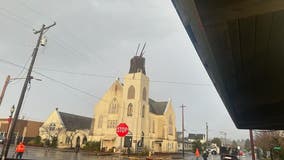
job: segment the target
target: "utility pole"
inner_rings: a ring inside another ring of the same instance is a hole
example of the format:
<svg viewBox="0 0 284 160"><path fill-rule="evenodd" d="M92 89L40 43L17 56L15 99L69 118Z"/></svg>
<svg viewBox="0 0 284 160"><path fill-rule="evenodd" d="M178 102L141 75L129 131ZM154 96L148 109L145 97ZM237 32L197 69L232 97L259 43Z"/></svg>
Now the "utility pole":
<svg viewBox="0 0 284 160"><path fill-rule="evenodd" d="M181 109L182 107L182 154L184 158L184 108L187 107L182 104Z"/></svg>
<svg viewBox="0 0 284 160"><path fill-rule="evenodd" d="M252 160L255 160L255 154L254 145L254 141L253 136L252 129L249 129L250 139L251 144L251 148Z"/></svg>
<svg viewBox="0 0 284 160"><path fill-rule="evenodd" d="M10 80L10 76L9 74L6 78L2 91L0 97L0 105L1 105L3 98L5 94L6 89Z"/></svg>
<svg viewBox="0 0 284 160"><path fill-rule="evenodd" d="M8 131L8 138L6 142L4 144L1 156L2 157L1 160L5 160L7 156L9 149L11 141L12 136L14 131L19 114L19 113L21 109L24 98L28 84L32 78L31 75L32 70L34 65L37 54L44 31L56 25L55 21L54 24L51 25L47 27L43 24L40 30L39 31L35 31L34 34L36 34L40 33L38 38L37 43L33 51L31 63L29 67L27 75L22 89L20 97L18 103L15 113L15 114L10 127Z"/></svg>

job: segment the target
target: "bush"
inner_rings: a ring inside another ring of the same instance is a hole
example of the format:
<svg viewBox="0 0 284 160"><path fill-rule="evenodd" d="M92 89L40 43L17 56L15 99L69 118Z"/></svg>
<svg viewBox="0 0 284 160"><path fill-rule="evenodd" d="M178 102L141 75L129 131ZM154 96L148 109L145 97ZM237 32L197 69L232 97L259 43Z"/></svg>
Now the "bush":
<svg viewBox="0 0 284 160"><path fill-rule="evenodd" d="M53 137L50 145L51 147L56 148L58 144L58 140L57 137Z"/></svg>
<svg viewBox="0 0 284 160"><path fill-rule="evenodd" d="M100 151L100 144L102 143L94 141L90 141L88 142L87 142L85 146L83 148L84 150L93 151Z"/></svg>
<svg viewBox="0 0 284 160"><path fill-rule="evenodd" d="M41 142L41 138L42 137L38 136L28 142L27 144L33 146L43 146L43 143Z"/></svg>

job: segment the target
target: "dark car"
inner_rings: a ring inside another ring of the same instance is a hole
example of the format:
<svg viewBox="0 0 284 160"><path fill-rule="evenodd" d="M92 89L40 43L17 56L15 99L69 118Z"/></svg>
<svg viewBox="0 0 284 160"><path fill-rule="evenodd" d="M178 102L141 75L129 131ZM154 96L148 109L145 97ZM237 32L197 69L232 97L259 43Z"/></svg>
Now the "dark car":
<svg viewBox="0 0 284 160"><path fill-rule="evenodd" d="M221 160L239 160L238 156L228 154L225 154L221 155Z"/></svg>
<svg viewBox="0 0 284 160"><path fill-rule="evenodd" d="M222 160L239 160L238 156L239 150L236 148L225 147L221 147L220 151L221 159Z"/></svg>
<svg viewBox="0 0 284 160"><path fill-rule="evenodd" d="M4 144L5 140L5 137L4 136L0 136L0 144Z"/></svg>

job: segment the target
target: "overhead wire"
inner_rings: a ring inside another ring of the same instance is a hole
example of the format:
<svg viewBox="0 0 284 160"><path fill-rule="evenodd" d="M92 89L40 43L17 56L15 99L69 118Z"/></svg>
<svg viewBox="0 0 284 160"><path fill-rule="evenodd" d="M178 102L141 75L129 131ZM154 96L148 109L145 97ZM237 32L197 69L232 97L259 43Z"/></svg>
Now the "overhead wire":
<svg viewBox="0 0 284 160"><path fill-rule="evenodd" d="M86 56L83 51L78 50L70 45L66 45L63 40L61 40L58 36L54 35L57 40L55 40L58 45L65 49L70 50L77 55L82 55ZM80 43L84 49L87 49L90 53L94 54L95 52L91 50L88 46L89 45L86 45L82 39L78 38L79 37L72 32L70 32L65 29L64 28L64 32L68 32L68 36L69 35L74 38L73 39L77 40L77 43ZM39 11L34 9L35 8L30 7L27 3L21 0L19 2L25 7L34 13L36 14L34 15L40 15L49 19L52 21L54 21L53 19ZM99 63L100 62L102 61L102 57L98 54L95 55L100 59ZM70 47L65 47L68 46Z"/></svg>
<svg viewBox="0 0 284 160"><path fill-rule="evenodd" d="M45 70L55 72L69 74L73 75L88 76L94 77L109 78L117 78L117 76L106 75L90 73L75 72L71 71L65 71L56 69L40 68L36 68L40 70ZM184 82L170 81L154 80L149 80L150 82L157 83L175 84L182 85L200 86L212 86L211 84L207 83L200 83ZM142 79L134 78L129 78L129 80L140 80Z"/></svg>
<svg viewBox="0 0 284 160"><path fill-rule="evenodd" d="M0 14L5 15L3 16L8 16L15 21L21 24L25 25L25 26L30 28L31 27L32 29L32 26L30 22L26 18L20 17L12 12L8 10L5 8L0 8Z"/></svg>
<svg viewBox="0 0 284 160"><path fill-rule="evenodd" d="M63 86L64 86L73 90L75 90L79 92L89 96L95 98L99 100L105 101L107 100L105 100L100 97L88 92L78 88L74 87L73 86L59 80L55 79L51 77L41 73L37 71L33 71L33 73L35 73L52 81L62 85ZM23 66L17 64L4 59L0 58L0 62L1 62L12 65L19 68L22 68Z"/></svg>

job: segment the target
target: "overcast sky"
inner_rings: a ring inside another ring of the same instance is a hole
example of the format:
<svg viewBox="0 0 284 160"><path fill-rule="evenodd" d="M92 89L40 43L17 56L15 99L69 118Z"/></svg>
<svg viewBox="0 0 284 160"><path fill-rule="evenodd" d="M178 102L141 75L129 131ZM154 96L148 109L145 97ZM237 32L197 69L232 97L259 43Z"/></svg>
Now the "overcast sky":
<svg viewBox="0 0 284 160"><path fill-rule="evenodd" d="M92 117L94 106L117 77L123 78L128 72L130 60L135 54L138 43L147 42L145 55L147 75L150 79L150 97L158 101L166 101L171 98L176 112L177 130L181 129L181 104L186 105L185 112L185 123L186 133L205 133L205 122L209 123L209 138L216 137L224 137L219 133L222 131L227 133L227 137L235 139L248 138L248 130L237 130L205 70L170 0L59 0L50 0L46 1L38 0L0 0L0 88L2 89L6 76L11 74L12 78L24 78L27 71L7 62L11 62L15 64L28 67L29 61L38 36L33 34L33 29L40 29L42 24L51 25L55 20L57 25L46 32L47 45L39 50L35 65L35 70L53 79L52 80L33 72L33 76L43 80L39 81L33 80L27 94L19 118L44 121L57 106L60 111ZM9 117L10 106L17 103L24 80L18 80L10 82L0 109L0 117Z"/></svg>

